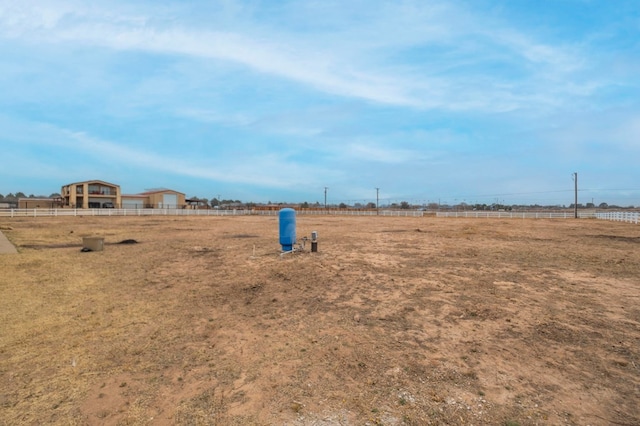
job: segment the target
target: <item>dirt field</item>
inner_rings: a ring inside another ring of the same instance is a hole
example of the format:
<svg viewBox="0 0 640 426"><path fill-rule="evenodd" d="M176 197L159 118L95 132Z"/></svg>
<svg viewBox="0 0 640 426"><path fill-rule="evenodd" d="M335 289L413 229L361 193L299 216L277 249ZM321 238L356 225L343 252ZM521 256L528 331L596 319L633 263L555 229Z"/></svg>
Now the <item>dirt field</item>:
<svg viewBox="0 0 640 426"><path fill-rule="evenodd" d="M640 425L640 226L592 220L465 219L298 216L298 238L319 232L319 252L280 256L277 217L243 217L25 218L0 220L0 227L20 253L0 256L0 424L121 425L395 425L461 424L490 425ZM105 236L103 252L81 252L82 236ZM131 238L138 244L117 244Z"/></svg>

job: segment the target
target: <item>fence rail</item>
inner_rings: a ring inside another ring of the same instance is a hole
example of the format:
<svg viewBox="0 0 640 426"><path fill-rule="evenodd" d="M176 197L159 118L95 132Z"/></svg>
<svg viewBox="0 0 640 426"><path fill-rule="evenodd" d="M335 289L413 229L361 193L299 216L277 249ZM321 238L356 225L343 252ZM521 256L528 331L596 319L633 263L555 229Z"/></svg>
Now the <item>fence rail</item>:
<svg viewBox="0 0 640 426"><path fill-rule="evenodd" d="M250 215L273 216L278 215L278 211L243 209L222 210L214 209L129 209L40 209L0 209L0 217L53 217L76 216L243 216ZM511 218L534 219L565 219L574 218L574 212L533 212L460 211L456 212L436 212L436 217L471 218ZM408 217L422 217L431 213L422 211L410 210L346 210L338 209L316 210L301 210L295 212L300 215L369 216ZM578 218L593 218L634 223L640 223L640 212L595 212L578 212Z"/></svg>
<svg viewBox="0 0 640 426"><path fill-rule="evenodd" d="M567 219L576 217L574 212L527 212L499 211L461 211L457 212L437 212L436 217L449 217L472 218L511 218L534 219L553 219L558 218ZM578 212L578 218L594 218L597 213L591 212Z"/></svg>
<svg viewBox="0 0 640 426"><path fill-rule="evenodd" d="M163 209L0 209L0 217L42 217L87 216L238 216L253 215L274 216L278 215L278 211L243 209L224 210L214 209L174 209L167 208ZM330 209L326 210L296 210L297 214L306 215L364 216L369 216L420 217L424 216L424 211L406 210L395 210L367 211Z"/></svg>
<svg viewBox="0 0 640 426"><path fill-rule="evenodd" d="M0 217L52 217L75 216L229 216L246 215L251 214L251 210L224 210L212 209L208 210L186 209L170 209L165 209L20 209L0 210Z"/></svg>
<svg viewBox="0 0 640 426"><path fill-rule="evenodd" d="M638 224L640 221L640 213L636 212L608 212L604 213L596 213L596 218L599 219L615 221L620 221Z"/></svg>
<svg viewBox="0 0 640 426"><path fill-rule="evenodd" d="M302 215L317 215L354 216L378 216L401 217L421 217L425 216L425 211L407 210L382 210L378 211L372 210L352 210L330 209L325 210L296 210L296 213ZM264 215L277 215L279 211L255 211L255 214Z"/></svg>

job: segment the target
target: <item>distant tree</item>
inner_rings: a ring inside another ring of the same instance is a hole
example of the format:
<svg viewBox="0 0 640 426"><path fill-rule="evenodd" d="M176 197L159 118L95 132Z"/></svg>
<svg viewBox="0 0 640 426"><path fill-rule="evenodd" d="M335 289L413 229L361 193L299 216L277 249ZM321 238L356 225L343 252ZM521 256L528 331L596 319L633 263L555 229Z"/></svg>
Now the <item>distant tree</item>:
<svg viewBox="0 0 640 426"><path fill-rule="evenodd" d="M475 204L474 206L473 204L473 209L476 210L487 210L488 208L489 207L485 204Z"/></svg>
<svg viewBox="0 0 640 426"><path fill-rule="evenodd" d="M348 208L347 207L347 205L343 202L339 204L339 208L342 209Z"/></svg>
<svg viewBox="0 0 640 426"><path fill-rule="evenodd" d="M410 204L406 201L402 201L400 205L400 208L403 209L408 209L410 208Z"/></svg>
<svg viewBox="0 0 640 426"><path fill-rule="evenodd" d="M376 208L376 204L372 202L368 202L370 203L367 203L366 208L368 209L372 209Z"/></svg>
<svg viewBox="0 0 640 426"><path fill-rule="evenodd" d="M58 198L62 196L58 193L53 193L49 195L49 198Z"/></svg>
<svg viewBox="0 0 640 426"><path fill-rule="evenodd" d="M22 192L17 192L15 195L16 198L26 198L26 195Z"/></svg>
<svg viewBox="0 0 640 426"><path fill-rule="evenodd" d="M17 196L12 193L10 193L6 195L5 199L8 201L13 201L17 200Z"/></svg>
<svg viewBox="0 0 640 426"><path fill-rule="evenodd" d="M0 200L3 200L4 199L4 195L0 194Z"/></svg>
<svg viewBox="0 0 640 426"><path fill-rule="evenodd" d="M37 197L33 194L31 194L27 197L30 198L34 198Z"/></svg>
<svg viewBox="0 0 640 426"><path fill-rule="evenodd" d="M309 203L305 201L306 202L301 203L300 206L302 208L309 208Z"/></svg>
<svg viewBox="0 0 640 426"><path fill-rule="evenodd" d="M600 203L598 207L601 209L607 209L609 207L607 203L605 202L601 202L603 203Z"/></svg>

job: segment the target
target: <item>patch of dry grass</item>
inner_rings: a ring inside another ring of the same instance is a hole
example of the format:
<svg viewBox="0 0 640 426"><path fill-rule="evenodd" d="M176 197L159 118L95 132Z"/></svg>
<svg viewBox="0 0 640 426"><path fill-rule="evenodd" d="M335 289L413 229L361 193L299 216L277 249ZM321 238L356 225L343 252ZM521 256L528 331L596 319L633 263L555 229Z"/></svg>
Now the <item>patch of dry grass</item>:
<svg viewBox="0 0 640 426"><path fill-rule="evenodd" d="M228 424L257 425L400 424L411 425L464 423L579 424L606 422L639 422L640 310L637 306L640 228L631 225L596 221L446 220L431 218L348 218L299 216L298 236L320 231L319 252L279 256L276 217L17 218L3 225L20 254L0 256L0 424ZM82 236L105 236L104 252L80 253ZM115 244L133 238L139 244Z"/></svg>

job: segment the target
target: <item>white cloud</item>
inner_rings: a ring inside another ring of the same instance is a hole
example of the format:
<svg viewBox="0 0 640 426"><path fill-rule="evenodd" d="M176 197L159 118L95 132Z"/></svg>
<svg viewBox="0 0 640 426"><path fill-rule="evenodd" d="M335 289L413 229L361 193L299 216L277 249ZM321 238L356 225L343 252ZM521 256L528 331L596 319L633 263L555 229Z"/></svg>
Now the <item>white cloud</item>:
<svg viewBox="0 0 640 426"><path fill-rule="evenodd" d="M164 54L181 55L235 62L257 71L289 79L334 94L359 98L382 103L417 106L419 102L406 94L393 78L369 72L345 73L339 58L328 50L311 49L292 40L285 42L260 39L239 33L211 30L192 30L179 27L157 28L147 24L145 18L124 19L93 11L81 13L83 20L76 20L78 13L65 10L53 12L53 8L41 8L32 10L4 8L0 17L5 37L20 38L42 43L69 43L83 45L96 45L118 50L142 50Z"/></svg>
<svg viewBox="0 0 640 426"><path fill-rule="evenodd" d="M234 27L214 19L211 26L196 25L192 27L167 21L164 13L140 7L136 9L116 5L111 9L92 8L68 2L51 3L47 6L33 4L22 7L5 6L0 12L0 23L6 36L43 43L60 43L85 46L100 46L118 51L144 51L234 63L258 72L282 78L325 93L383 104L424 109L507 111L524 106L531 107L541 101L546 108L557 102L557 93L568 91L574 95L589 94L592 89L575 80L568 89L563 78L581 66L582 59L572 51L532 39L496 19L481 16L447 2L409 3L382 2L379 10L367 10L364 22L344 19L334 34L316 29L311 34L270 27L268 23L255 22L255 30L245 22ZM485 59L496 54L490 49L498 49L512 66L523 60L533 65L526 72L529 83L502 84L503 77L472 70L464 75L440 74L443 64L482 67ZM425 47L434 46L445 51L420 58L413 57L403 66L388 67L389 56L408 47ZM330 3L322 11L337 18L346 6L339 3ZM295 10L302 22L311 21L313 9ZM478 42L478 38L489 40L489 44ZM490 30L485 29L486 21L492 25ZM249 15L245 20L257 19Z"/></svg>

